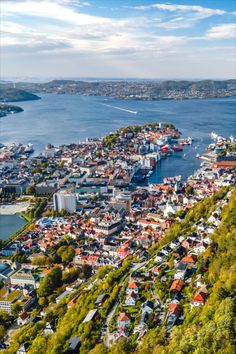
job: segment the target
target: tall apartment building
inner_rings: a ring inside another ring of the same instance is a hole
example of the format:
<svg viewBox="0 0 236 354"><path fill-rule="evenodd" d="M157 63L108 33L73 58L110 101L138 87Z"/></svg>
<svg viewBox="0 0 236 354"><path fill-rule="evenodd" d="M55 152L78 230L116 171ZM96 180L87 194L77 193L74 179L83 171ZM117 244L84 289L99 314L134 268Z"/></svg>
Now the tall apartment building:
<svg viewBox="0 0 236 354"><path fill-rule="evenodd" d="M63 192L65 191L61 192L59 192L54 194L53 197L54 209L59 212L63 209L69 212L75 212L76 210L76 195L71 193L66 192L68 191Z"/></svg>

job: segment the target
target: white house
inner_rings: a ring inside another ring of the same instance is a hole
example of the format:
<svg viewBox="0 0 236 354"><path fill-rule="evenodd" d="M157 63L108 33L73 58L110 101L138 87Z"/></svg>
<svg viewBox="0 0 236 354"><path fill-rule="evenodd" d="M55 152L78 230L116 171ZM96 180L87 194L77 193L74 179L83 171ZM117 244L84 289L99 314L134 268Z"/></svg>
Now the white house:
<svg viewBox="0 0 236 354"><path fill-rule="evenodd" d="M126 299L125 304L127 306L135 306L136 304L137 299L137 295L134 293L130 293L132 294L128 294Z"/></svg>

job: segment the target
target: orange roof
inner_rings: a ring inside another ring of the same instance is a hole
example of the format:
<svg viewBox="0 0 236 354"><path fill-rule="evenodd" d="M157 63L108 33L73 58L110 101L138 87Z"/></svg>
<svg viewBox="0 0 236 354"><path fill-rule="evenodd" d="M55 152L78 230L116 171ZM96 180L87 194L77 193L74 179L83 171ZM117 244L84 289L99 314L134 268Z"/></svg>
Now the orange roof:
<svg viewBox="0 0 236 354"><path fill-rule="evenodd" d="M192 303L195 302L203 303L204 304L206 300L205 297L205 293L201 292L197 292L192 301Z"/></svg>
<svg viewBox="0 0 236 354"><path fill-rule="evenodd" d="M184 282L180 279L176 279L178 280L174 280L171 285L170 290L170 291L175 290L180 292L182 289L184 285Z"/></svg>
<svg viewBox="0 0 236 354"><path fill-rule="evenodd" d="M161 268L162 267L155 267L150 271L155 272L159 272Z"/></svg>
<svg viewBox="0 0 236 354"><path fill-rule="evenodd" d="M117 251L118 252L127 252L129 249L126 247L122 248L118 248Z"/></svg>
<svg viewBox="0 0 236 354"><path fill-rule="evenodd" d="M126 315L127 314L123 312L121 313L120 313L118 321L126 321L124 322L129 321L130 321L130 318Z"/></svg>
<svg viewBox="0 0 236 354"><path fill-rule="evenodd" d="M51 270L52 269L46 269L42 272L47 275Z"/></svg>
<svg viewBox="0 0 236 354"><path fill-rule="evenodd" d="M133 282L130 282L128 286L129 289L135 289L133 288L138 289L138 287L137 283Z"/></svg>
<svg viewBox="0 0 236 354"><path fill-rule="evenodd" d="M194 255L188 255L182 259L182 262L187 263L195 263L197 259L198 258Z"/></svg>
<svg viewBox="0 0 236 354"><path fill-rule="evenodd" d="M169 312L172 314L180 314L181 310L181 305L175 303L171 303L169 306Z"/></svg>
<svg viewBox="0 0 236 354"><path fill-rule="evenodd" d="M147 225L150 224L150 221L145 220L141 219L137 221L140 223L147 224Z"/></svg>
<svg viewBox="0 0 236 354"><path fill-rule="evenodd" d="M72 299L67 305L68 308L72 307L75 303L74 299Z"/></svg>

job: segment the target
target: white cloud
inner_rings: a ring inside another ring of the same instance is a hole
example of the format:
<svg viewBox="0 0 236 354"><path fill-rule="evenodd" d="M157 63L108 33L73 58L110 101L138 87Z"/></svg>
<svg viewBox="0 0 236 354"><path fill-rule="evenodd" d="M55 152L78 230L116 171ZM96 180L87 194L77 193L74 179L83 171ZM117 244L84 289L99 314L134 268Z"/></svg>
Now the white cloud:
<svg viewBox="0 0 236 354"><path fill-rule="evenodd" d="M3 31L7 33L16 34L23 33L25 30L26 29L24 25L18 24L14 22L6 21L2 21L1 24L1 32L3 32Z"/></svg>
<svg viewBox="0 0 236 354"><path fill-rule="evenodd" d="M57 0L58 3L62 3L63 4L75 6L82 7L88 7L92 5L88 2L81 1L77 0Z"/></svg>
<svg viewBox="0 0 236 354"><path fill-rule="evenodd" d="M222 15L226 13L225 11L219 9L215 9L207 8L201 6L195 5L187 5L169 4L151 4L153 5L142 6L138 6L134 7L135 9L140 10L157 9L165 11L176 12L196 12L205 16L220 15Z"/></svg>
<svg viewBox="0 0 236 354"><path fill-rule="evenodd" d="M189 28L191 27L200 21L206 18L217 15L226 15L227 13L226 11L219 9L207 8L202 6L196 5L184 5L167 3L167 4L160 3L156 4L152 4L148 5L131 7L133 9L145 11L146 10L152 10L152 18L158 18L159 22L156 27L162 28L167 30L171 30L183 28Z"/></svg>
<svg viewBox="0 0 236 354"><path fill-rule="evenodd" d="M52 2L47 0L41 1L31 1L33 0L25 1L20 1L20 0L16 2L14 1L5 1L2 5L2 16L14 16L18 15L23 16L40 17L46 19L52 19L76 25L87 25L95 23L106 23L111 21L105 17L94 16L76 12L72 8L64 6L65 2L58 1Z"/></svg>
<svg viewBox="0 0 236 354"><path fill-rule="evenodd" d="M225 39L236 38L236 23L229 23L225 24L222 24L215 26L208 30L206 34L206 38L209 39L215 40L216 39Z"/></svg>
<svg viewBox="0 0 236 354"><path fill-rule="evenodd" d="M3 43L6 46L19 45L38 46L43 52L43 44L46 48L56 43L60 44L64 42L66 46L60 50L67 52L93 52L113 54L126 53L133 53L149 51L160 52L169 48L177 46L186 40L184 36L166 35L155 34L150 32L150 23L149 19L137 17L139 18L115 19L96 16L92 16L78 12L71 8L67 7L61 3L72 2L69 0L57 0L53 3L46 0L39 2L28 0L26 1L20 1L16 3L12 1L5 1L3 10L7 19L2 21ZM13 22L24 16L37 17L36 21L24 21L24 26ZM63 26L62 24L49 20L55 20L64 21Z"/></svg>
<svg viewBox="0 0 236 354"><path fill-rule="evenodd" d="M137 13L127 11L124 18L93 15L87 14L90 4L83 1L73 0L2 0L2 19L1 23L2 31L1 43L3 47L5 64L9 61L19 67L20 60L14 59L21 56L26 60L37 65L41 70L45 70L43 65L39 61L39 57L42 63L49 63L50 69L54 69L54 65L61 66L61 69L70 68L72 57L77 68L77 61L84 64L84 68L90 62L90 68L94 74L99 60L99 75L110 65L111 71L114 63L116 68L128 76L129 72L135 76L135 72L143 76L147 75L151 77L151 73L155 71L158 63L169 70L180 70L178 66L182 65L185 71L184 62L197 60L196 51L206 39L216 40L220 38L231 38L233 29L231 24L212 26L204 36L199 25L196 33L193 28L190 32L182 30L191 26L204 18L215 15L224 15L224 11L216 9L210 9L198 6L167 4L156 4L142 7L142 11L148 8L160 11L141 12ZM204 63L211 57L209 50L204 56ZM175 29L182 29L181 32L176 32ZM212 40L210 46L215 45ZM222 51L222 57L226 53ZM219 48L217 55L221 52ZM92 69L93 62L95 69Z"/></svg>

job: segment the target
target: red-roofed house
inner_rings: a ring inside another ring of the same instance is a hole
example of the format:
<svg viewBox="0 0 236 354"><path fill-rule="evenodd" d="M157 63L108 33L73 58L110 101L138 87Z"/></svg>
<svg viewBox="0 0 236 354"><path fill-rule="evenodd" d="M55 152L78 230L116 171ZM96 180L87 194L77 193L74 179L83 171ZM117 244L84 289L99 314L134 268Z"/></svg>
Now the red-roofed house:
<svg viewBox="0 0 236 354"><path fill-rule="evenodd" d="M153 275L158 275L160 273L161 267L159 266L160 267L156 267L152 268L151 272L152 272Z"/></svg>
<svg viewBox="0 0 236 354"><path fill-rule="evenodd" d="M129 256L130 252L129 248L125 247L121 248L118 248L117 251L119 257L122 258L127 258L125 257Z"/></svg>
<svg viewBox="0 0 236 354"><path fill-rule="evenodd" d="M131 294L132 292L136 294L140 293L139 292L139 287L137 283L133 281L132 283L131 281L128 285L126 292L127 294Z"/></svg>
<svg viewBox="0 0 236 354"><path fill-rule="evenodd" d="M195 263L197 260L197 256L195 255L188 255L184 257L181 261L181 262L186 263Z"/></svg>
<svg viewBox="0 0 236 354"><path fill-rule="evenodd" d="M118 327L128 327L130 325L131 321L130 317L128 315L127 316L125 312L121 312L119 316L118 321L117 320Z"/></svg>
<svg viewBox="0 0 236 354"><path fill-rule="evenodd" d="M179 304L174 303L170 303L169 308L169 314L174 315L177 317L179 317L181 313L182 309L181 305Z"/></svg>
<svg viewBox="0 0 236 354"><path fill-rule="evenodd" d="M203 292L200 291L196 293L192 301L191 300L191 305L194 306L203 306L205 304L206 300L206 294Z"/></svg>
<svg viewBox="0 0 236 354"><path fill-rule="evenodd" d="M170 292L181 292L184 286L184 281L180 279L177 279L173 281L170 288Z"/></svg>

